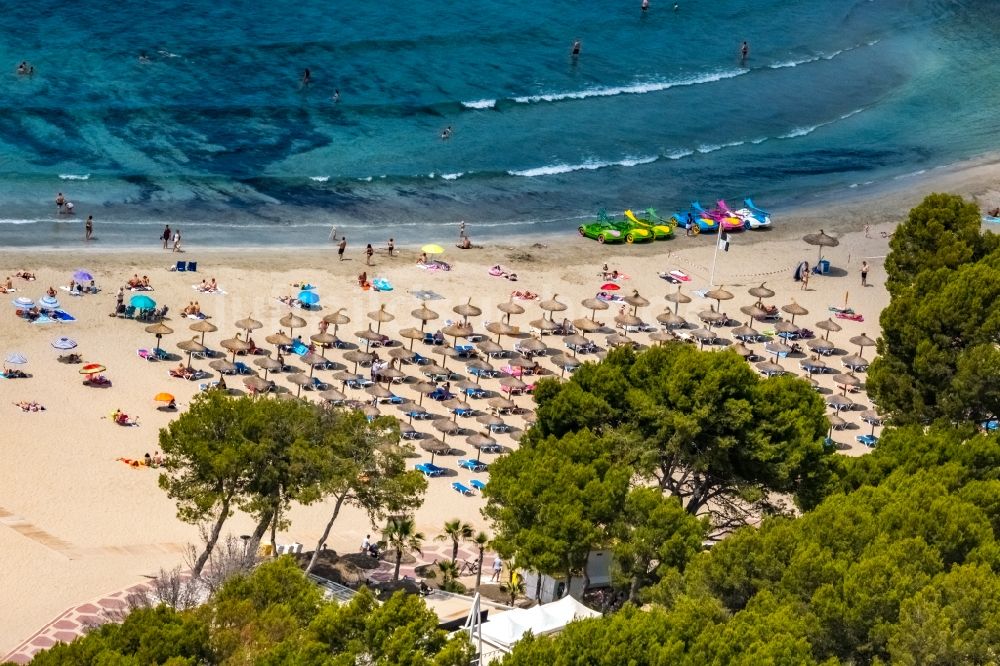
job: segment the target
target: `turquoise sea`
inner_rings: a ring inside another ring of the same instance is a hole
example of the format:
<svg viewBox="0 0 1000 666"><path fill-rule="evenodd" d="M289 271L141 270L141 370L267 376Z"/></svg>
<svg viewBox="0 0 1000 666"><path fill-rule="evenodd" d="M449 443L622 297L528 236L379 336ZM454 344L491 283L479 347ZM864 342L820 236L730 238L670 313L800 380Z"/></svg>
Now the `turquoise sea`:
<svg viewBox="0 0 1000 666"><path fill-rule="evenodd" d="M473 238L569 230L600 208L653 207L668 213L693 201L738 200L748 194L770 209L848 196L873 186L996 150L1000 141L1000 69L997 65L1000 17L995 0L678 0L654 0L644 14L638 0L514 3L505 1L340 3L278 0L104 2L42 0L6 6L0 22L0 245L79 246L82 218L93 213L100 242L121 245L152 244L165 222L181 228L189 245L306 245L325 242L333 225L358 243L453 238L458 219L467 220ZM55 193L62 190L76 207L75 221L55 214ZM15 73L19 61L35 67L31 77ZM749 41L749 59L740 63L741 41ZM578 59L569 54L577 38L582 46ZM311 84L300 83L304 68L311 71Z"/></svg>

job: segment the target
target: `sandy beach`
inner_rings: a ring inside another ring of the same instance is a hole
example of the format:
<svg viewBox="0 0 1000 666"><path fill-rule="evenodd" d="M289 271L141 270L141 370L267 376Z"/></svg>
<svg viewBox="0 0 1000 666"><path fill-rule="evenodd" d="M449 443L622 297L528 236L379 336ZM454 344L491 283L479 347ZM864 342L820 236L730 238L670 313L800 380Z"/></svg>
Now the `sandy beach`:
<svg viewBox="0 0 1000 666"><path fill-rule="evenodd" d="M135 583L182 563L182 549L198 536L195 528L176 520L174 506L157 486L157 470L133 468L117 460L156 452L158 430L177 414L159 410L152 397L163 390L175 395L181 413L199 389L199 384L167 375L179 361L150 362L137 356L137 348L153 348L156 339L144 331L146 323L111 317L118 287L134 274L148 275L154 289L146 295L170 307L163 349L177 355L177 343L194 335L179 310L194 299L220 330L205 339L211 348L235 334L234 321L250 316L264 323L253 339L261 346L290 308L278 299L299 292L293 285L304 281L317 285L320 310L291 309L307 321L303 335L315 334L321 317L342 307L352 321L339 329L342 340L356 342L356 333L373 323L365 314L383 307L396 318L381 327L393 339L400 329L420 324L410 313L422 303L412 292L426 289L441 296L426 302L441 317L427 326L429 330L459 318L451 308L470 299L484 314L471 319L477 332L504 316L495 308L516 290L536 292L542 299L556 298L569 307L555 318L590 316L579 301L596 295L604 281L599 273L603 263L626 274L618 294L638 292L652 303L637 312L648 323L669 307L663 296L678 289L657 275L675 268L691 276L681 287L693 300L680 306L680 315L699 326L697 314L716 303L693 292L707 288L716 246L711 238L685 238L682 233L675 240L643 245L606 247L572 236L529 238L526 244L458 251L453 238L429 239L443 244L452 271L424 271L415 264L419 250L407 247L389 259L381 239L372 266L366 266L362 245L352 243L341 263L333 246L297 252L202 250L190 246L182 256L158 249L102 252L99 240L76 251L0 252L0 278L24 268L35 273L36 281L13 280L17 292L5 296L38 299L53 285L63 308L77 321L36 325L16 316L12 304L0 322L1 353L22 352L29 379L0 379L0 411L8 434L0 440L0 544L7 565L0 574L0 656L67 607ZM844 329L829 336L842 353L858 353L848 338L864 333L877 338L879 314L888 301L882 265L893 224L930 189L922 180L879 195L878 207L862 202L795 213L794 219L777 217L774 230L733 234L729 253L719 253L714 282L736 295L721 308L736 323L747 323L739 308L755 301L746 290L763 282L777 294L766 302L780 307L795 302L810 311L795 322L817 332L815 323L830 316L829 306L852 307L865 321L838 320ZM480 497L461 497L450 488L453 480L467 481L474 476L462 469L457 477L432 479L425 503L417 515L418 527L431 538L446 519L461 518L483 527ZM935 174L934 189L976 194L987 204L998 196L986 188L997 168L986 164ZM791 276L799 260L815 263L818 251L800 238L821 228L840 238L840 246L823 250L833 267L829 275L812 277L806 291ZM60 364L51 342L62 335L73 338L84 361L105 364L111 387L85 387L77 365ZM293 508L291 529L279 536L279 542L299 541L311 551L328 515L324 505ZM351 552L372 528L362 516L349 512L340 518L328 545ZM844 414L850 429L833 434L847 456L866 452L854 437L871 431L858 417L862 407ZM74 297L61 289L81 267L92 273L102 293ZM527 310L510 321L524 332L543 314L538 301L515 301ZM476 455L461 435L448 438L462 455L438 456L436 463L457 470L457 458ZM391 292L362 291L355 278L363 270L394 285ZM488 268L499 263L518 273L517 283L488 275ZM108 418L117 408L138 419L138 427L121 427ZM178 258L198 262L198 273L167 271ZM224 293L199 293L193 286L213 277ZM248 530L249 520L237 514L226 528L237 535ZM39 402L46 410L27 413L12 403L23 400ZM559 336L543 337L551 352L566 351ZM870 263L869 288L861 287L860 262ZM611 327L619 304L596 316ZM825 394L835 389L829 374L816 376ZM296 390L283 373L272 377L283 390ZM403 383L398 395L415 401L419 394ZM800 373L797 356L781 361L786 369ZM871 406L863 391L850 396L865 408ZM459 419L471 432L481 428L473 419ZM545 356L539 362L550 372L560 372ZM517 446L513 437L498 435L501 445ZM448 367L465 371L460 359L448 359ZM508 417L515 431L525 425L520 417ZM514 398L518 405L530 408L530 396ZM608 331L590 336L603 347ZM499 390L497 379L482 381L485 388ZM633 335L642 345L651 344L646 333ZM430 349L418 341L414 349L426 356ZM342 361L341 350L328 350L327 356ZM413 425L429 434L429 420ZM239 378L228 378L228 386L242 388ZM840 373L836 355L825 360ZM365 399L362 391L348 391L350 398ZM434 403L429 411L443 414L446 409ZM383 414L402 413L386 404ZM207 361L194 360L194 366L207 369ZM485 413L485 399L472 404ZM421 451L414 464L431 458ZM869 222L870 239L861 230ZM475 241L475 222L468 225Z"/></svg>

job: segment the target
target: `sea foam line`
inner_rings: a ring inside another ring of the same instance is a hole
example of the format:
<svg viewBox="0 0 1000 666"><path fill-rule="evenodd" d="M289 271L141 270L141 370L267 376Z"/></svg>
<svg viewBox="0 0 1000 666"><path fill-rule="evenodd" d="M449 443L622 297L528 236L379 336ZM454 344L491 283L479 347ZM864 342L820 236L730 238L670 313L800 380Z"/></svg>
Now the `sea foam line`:
<svg viewBox="0 0 1000 666"><path fill-rule="evenodd" d="M526 104L542 102L551 102L613 96L627 94L642 94L661 91L676 87L704 84L737 77L746 74L750 70L742 69L738 70L734 69L714 72L688 78L663 81L640 82L628 85L590 88L584 90L541 94L537 95L515 97L514 102Z"/></svg>
<svg viewBox="0 0 1000 666"><path fill-rule="evenodd" d="M84 181L90 179L90 173L81 175L73 174L59 174L59 178L63 180L80 180Z"/></svg>
<svg viewBox="0 0 1000 666"><path fill-rule="evenodd" d="M495 107L497 100L495 99L479 99L481 100L465 101L461 102L462 106L471 109L487 109Z"/></svg>
<svg viewBox="0 0 1000 666"><path fill-rule="evenodd" d="M562 163L521 170L507 170L508 175L527 177L533 177L564 174L584 170L594 170L616 166L629 167L655 162L660 156L644 156L642 157L629 157L616 161L609 161L589 160L579 164L570 164Z"/></svg>

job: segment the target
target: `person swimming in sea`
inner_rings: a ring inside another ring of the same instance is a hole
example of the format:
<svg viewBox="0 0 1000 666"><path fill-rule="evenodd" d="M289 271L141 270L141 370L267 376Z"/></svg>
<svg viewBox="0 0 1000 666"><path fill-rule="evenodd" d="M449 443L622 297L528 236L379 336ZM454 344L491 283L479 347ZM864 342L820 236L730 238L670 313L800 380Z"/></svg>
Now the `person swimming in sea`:
<svg viewBox="0 0 1000 666"><path fill-rule="evenodd" d="M311 84L311 72L309 68L305 68L302 77L301 82L303 86Z"/></svg>
<svg viewBox="0 0 1000 666"><path fill-rule="evenodd" d="M150 62L150 58L148 56L145 51L141 51L139 56L138 57L138 61L143 64L147 64Z"/></svg>
<svg viewBox="0 0 1000 666"><path fill-rule="evenodd" d="M571 55L575 57L580 55L581 49L581 41L578 39L574 41L572 46Z"/></svg>
<svg viewBox="0 0 1000 666"><path fill-rule="evenodd" d="M440 138L443 140L448 140L452 134L452 126L447 126L441 133Z"/></svg>
<svg viewBox="0 0 1000 666"><path fill-rule="evenodd" d="M332 97L332 100L335 104L340 102L340 96L339 89L335 89L334 94Z"/></svg>
<svg viewBox="0 0 1000 666"><path fill-rule="evenodd" d="M743 41L740 51L741 57L741 63L745 63L748 58L749 50L749 46L747 41Z"/></svg>
<svg viewBox="0 0 1000 666"><path fill-rule="evenodd" d="M641 7L642 12L647 12L649 8L649 0L642 0Z"/></svg>

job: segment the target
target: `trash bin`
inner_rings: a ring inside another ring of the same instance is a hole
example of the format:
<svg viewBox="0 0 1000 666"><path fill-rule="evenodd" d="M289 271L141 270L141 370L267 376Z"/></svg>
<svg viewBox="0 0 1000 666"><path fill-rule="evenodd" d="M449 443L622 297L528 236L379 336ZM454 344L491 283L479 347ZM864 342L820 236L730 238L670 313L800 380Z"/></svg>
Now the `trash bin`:
<svg viewBox="0 0 1000 666"><path fill-rule="evenodd" d="M830 261L825 259L819 261L819 268L821 274L828 274L830 269Z"/></svg>

